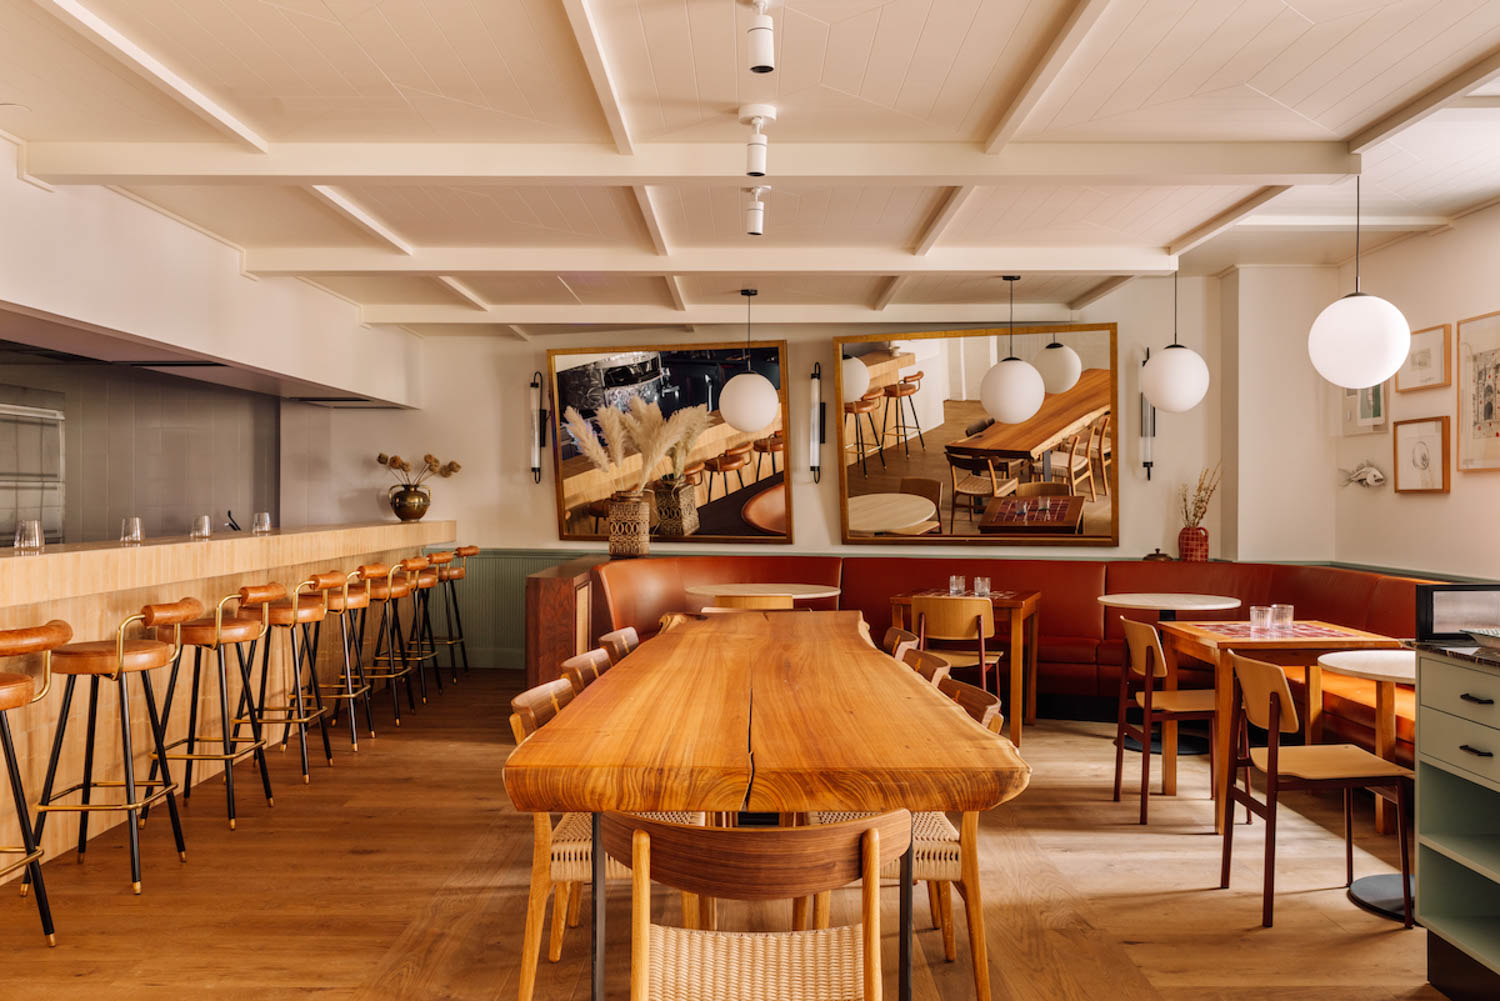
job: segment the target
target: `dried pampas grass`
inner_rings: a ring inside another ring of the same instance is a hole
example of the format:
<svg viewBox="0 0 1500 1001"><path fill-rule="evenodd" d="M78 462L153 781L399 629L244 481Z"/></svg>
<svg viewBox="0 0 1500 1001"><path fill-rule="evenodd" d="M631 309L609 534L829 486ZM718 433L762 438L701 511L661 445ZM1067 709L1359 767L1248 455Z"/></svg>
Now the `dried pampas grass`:
<svg viewBox="0 0 1500 1001"><path fill-rule="evenodd" d="M669 428L673 431L674 443L671 448L672 464L672 476L676 479L681 479L684 475L693 450L699 437L710 427L711 419L706 404L679 410L669 420Z"/></svg>
<svg viewBox="0 0 1500 1001"><path fill-rule="evenodd" d="M632 443L641 456L640 473L635 492L643 491L652 478L654 469L667 455L674 443L676 429L662 414L659 406L655 403L647 403L640 396L631 397L629 413L620 415Z"/></svg>

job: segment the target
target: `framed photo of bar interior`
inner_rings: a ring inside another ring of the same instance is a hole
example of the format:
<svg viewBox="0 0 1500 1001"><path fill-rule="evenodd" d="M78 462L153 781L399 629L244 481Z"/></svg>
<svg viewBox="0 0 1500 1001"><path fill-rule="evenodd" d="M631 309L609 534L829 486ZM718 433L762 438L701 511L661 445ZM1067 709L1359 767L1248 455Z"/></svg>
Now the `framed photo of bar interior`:
<svg viewBox="0 0 1500 1001"><path fill-rule="evenodd" d="M1394 491L1398 493L1433 492L1446 494L1450 489L1450 475L1449 417L1445 416L1400 421L1393 423L1393 460Z"/></svg>
<svg viewBox="0 0 1500 1001"><path fill-rule="evenodd" d="M1458 470L1463 471L1500 470L1500 311L1458 321L1457 352L1459 366L1457 384L1457 440Z"/></svg>

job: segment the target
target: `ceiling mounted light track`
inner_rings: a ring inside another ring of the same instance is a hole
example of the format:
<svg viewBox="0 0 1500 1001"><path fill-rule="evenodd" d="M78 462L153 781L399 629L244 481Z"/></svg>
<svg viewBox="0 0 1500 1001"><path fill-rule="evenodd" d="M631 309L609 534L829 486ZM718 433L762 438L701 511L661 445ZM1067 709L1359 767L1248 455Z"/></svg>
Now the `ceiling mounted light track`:
<svg viewBox="0 0 1500 1001"><path fill-rule="evenodd" d="M764 232L764 210L763 195L771 190L770 185L759 185L751 188L743 189L752 197L746 208L746 231L749 236L762 236Z"/></svg>
<svg viewBox="0 0 1500 1001"><path fill-rule="evenodd" d="M747 30L747 49L750 72L762 74L773 72L775 68L774 22L768 11L770 5L768 0L752 0L751 6L755 9L755 13Z"/></svg>
<svg viewBox="0 0 1500 1001"><path fill-rule="evenodd" d="M767 168L768 139L763 130L766 125L776 120L776 106L768 104L751 104L743 106L739 109L739 121L750 126L752 131L747 143L747 158L746 175L752 177L765 176Z"/></svg>

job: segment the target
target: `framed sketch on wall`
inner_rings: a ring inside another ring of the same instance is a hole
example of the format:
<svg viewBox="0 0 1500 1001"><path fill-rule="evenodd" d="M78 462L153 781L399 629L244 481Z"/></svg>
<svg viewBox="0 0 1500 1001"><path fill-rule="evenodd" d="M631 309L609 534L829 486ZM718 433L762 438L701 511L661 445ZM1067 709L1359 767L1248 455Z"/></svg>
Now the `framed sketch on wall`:
<svg viewBox="0 0 1500 1001"><path fill-rule="evenodd" d="M1345 389L1341 400L1342 434L1348 436L1386 433L1389 427L1388 398L1389 382L1362 389Z"/></svg>
<svg viewBox="0 0 1500 1001"><path fill-rule="evenodd" d="M1407 359L1394 377L1396 393L1407 392L1451 386L1452 377L1449 347L1451 328L1450 323L1412 332L1411 347Z"/></svg>
<svg viewBox="0 0 1500 1001"><path fill-rule="evenodd" d="M1445 416L1399 421L1393 425L1393 457L1394 489L1396 493L1425 492L1447 493L1450 489L1449 417Z"/></svg>
<svg viewBox="0 0 1500 1001"><path fill-rule="evenodd" d="M1458 321L1457 329L1457 437L1458 469L1462 471L1500 470L1500 311Z"/></svg>

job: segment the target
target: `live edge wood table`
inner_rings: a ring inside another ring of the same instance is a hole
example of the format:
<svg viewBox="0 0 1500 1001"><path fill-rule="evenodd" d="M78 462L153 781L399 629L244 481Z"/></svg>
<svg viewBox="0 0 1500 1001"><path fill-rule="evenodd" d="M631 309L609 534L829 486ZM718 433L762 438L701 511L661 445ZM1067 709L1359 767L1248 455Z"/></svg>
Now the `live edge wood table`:
<svg viewBox="0 0 1500 1001"><path fill-rule="evenodd" d="M992 590L988 596L994 608L998 630L1002 622L1009 622L1008 660L1010 677L1010 697L1004 708L1009 715L1011 740L1018 748L1021 744L1023 714L1026 723L1034 723L1036 716L1036 679L1038 640L1037 617L1041 592L1033 590ZM947 589L932 588L891 595L892 624L899 628L908 628L908 613L914 596L949 596ZM1030 679L1030 687L1024 689L1022 665ZM959 596L976 597L971 590Z"/></svg>
<svg viewBox="0 0 1500 1001"><path fill-rule="evenodd" d="M778 610L690 620L641 644L510 755L504 770L505 787L516 809L526 812L585 812L593 814L592 924L593 945L592 998L603 1001L604 855L600 840L600 814L611 811L800 812L819 811L984 811L1024 791L1031 771L1010 742L983 729L912 671L869 645L858 612L782 612ZM911 986L911 851L901 862L900 999L909 1001Z"/></svg>
<svg viewBox="0 0 1500 1001"><path fill-rule="evenodd" d="M1305 731L1310 743L1321 737L1322 694L1319 655L1336 650L1371 649L1401 649L1401 640L1317 620L1300 620L1283 629L1254 630L1248 621L1160 622L1159 627L1167 673L1166 686L1175 689L1179 657L1186 656L1205 661L1214 667L1216 713L1213 730L1215 770L1212 789L1215 806L1215 829L1222 834L1225 815L1223 770L1230 759L1230 727L1222 723L1231 719L1233 688L1230 652L1281 665L1305 667L1307 697ZM1164 755L1163 765L1164 777L1169 765Z"/></svg>

